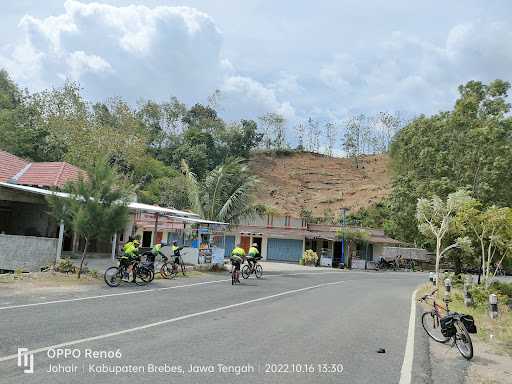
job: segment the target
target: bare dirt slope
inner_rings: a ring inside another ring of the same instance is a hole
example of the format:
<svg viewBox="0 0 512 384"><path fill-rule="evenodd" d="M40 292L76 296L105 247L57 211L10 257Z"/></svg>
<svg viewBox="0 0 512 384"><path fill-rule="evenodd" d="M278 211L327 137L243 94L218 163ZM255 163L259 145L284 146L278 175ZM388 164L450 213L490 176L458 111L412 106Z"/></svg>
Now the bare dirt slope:
<svg viewBox="0 0 512 384"><path fill-rule="evenodd" d="M387 155L363 156L357 169L351 159L330 157L311 153L295 153L290 155L278 157L267 153L257 153L251 159L250 166L252 170L261 180L256 196L258 202L277 209L280 213L298 217L300 212L303 207L311 210L315 216L322 216L326 209L337 210L342 207L348 207L353 212L379 201L388 195L390 191L389 159Z"/></svg>

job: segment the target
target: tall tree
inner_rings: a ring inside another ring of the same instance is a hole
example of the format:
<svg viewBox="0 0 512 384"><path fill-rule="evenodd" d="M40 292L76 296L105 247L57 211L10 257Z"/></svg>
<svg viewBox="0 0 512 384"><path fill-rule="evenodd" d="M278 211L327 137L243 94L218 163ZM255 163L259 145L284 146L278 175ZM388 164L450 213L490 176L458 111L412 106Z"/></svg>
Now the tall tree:
<svg viewBox="0 0 512 384"><path fill-rule="evenodd" d="M415 119L399 131L392 141L391 150L392 165L396 180L408 181L398 189L394 188L390 198L392 206L401 206L402 215L413 216L416 199L423 196L439 195L442 199L461 188L468 188L473 197L481 201L483 205L512 206L512 173L508 170L512 169L512 118L509 114L510 106L507 100L509 83L497 80L487 85L473 81L459 87L460 95L452 111L442 112L431 117L421 116ZM391 215L389 219L391 226L398 231L392 234L410 232L409 223ZM409 234L407 241L421 241L422 236L418 232Z"/></svg>
<svg viewBox="0 0 512 384"><path fill-rule="evenodd" d="M361 115L356 116L349 119L346 125L346 129L343 146L347 154L353 161L356 168L359 168L359 158L362 152L362 140L364 125L365 116L361 114Z"/></svg>
<svg viewBox="0 0 512 384"><path fill-rule="evenodd" d="M272 148L279 149L284 149L287 145L285 127L286 129L286 119L282 115L273 112L269 112L258 118L263 126L263 143L266 149L270 149Z"/></svg>
<svg viewBox="0 0 512 384"><path fill-rule="evenodd" d="M326 146L326 154L329 156L333 156L335 144L336 144L336 127L334 123L330 122L326 122L325 126Z"/></svg>
<svg viewBox="0 0 512 384"><path fill-rule="evenodd" d="M63 198L57 195L48 196L48 202L54 216L59 220L63 220L75 233L84 238L85 242L78 272L78 279L80 277L84 262L86 258L89 244L91 240L96 239L108 240L117 232L125 228L129 218L129 214L127 206L129 200L130 190L127 186L105 162L98 160L86 178L82 178L65 186L64 191L70 194L69 198Z"/></svg>

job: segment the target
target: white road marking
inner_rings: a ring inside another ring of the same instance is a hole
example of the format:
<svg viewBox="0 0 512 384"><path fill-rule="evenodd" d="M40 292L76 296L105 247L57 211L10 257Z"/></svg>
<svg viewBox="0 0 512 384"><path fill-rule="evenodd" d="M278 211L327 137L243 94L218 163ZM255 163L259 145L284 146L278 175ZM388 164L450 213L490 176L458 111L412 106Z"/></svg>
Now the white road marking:
<svg viewBox="0 0 512 384"><path fill-rule="evenodd" d="M104 339L142 330L166 324L177 322L183 320L201 316L234 308L291 294L328 286L340 284L346 281L339 281L335 282L325 283L287 291L246 301L228 305L190 314L177 317L136 327L96 336L80 339L70 341L54 345L39 348L28 351L34 354L47 351L50 349L59 348L75 345L97 340ZM12 360L19 358L17 354L0 357L0 362Z"/></svg>
<svg viewBox="0 0 512 384"><path fill-rule="evenodd" d="M137 294L175 289L184 288L217 283L231 281L230 277L229 279L214 280L202 282L188 284L169 287L165 287L139 290L132 290L125 292L90 296L68 299L55 300L49 301L32 303L15 305L0 307L0 310L4 310L15 309L62 303L81 301L89 300L128 295ZM307 275L312 274L319 275L326 274L339 273L341 272L328 271L324 272L311 272L293 273L269 275L265 276L278 276Z"/></svg>
<svg viewBox="0 0 512 384"><path fill-rule="evenodd" d="M44 305L70 302L87 300L98 299L109 297L122 296L127 295L144 293L174 289L182 288L215 283L230 281L232 279L224 279L220 280L215 280L181 285L169 287L156 288L141 290L133 291L100 295L82 297L71 299L65 299L42 302L40 302L25 304L0 307L0 310L14 309L19 308L31 307Z"/></svg>
<svg viewBox="0 0 512 384"><path fill-rule="evenodd" d="M411 305L409 323L407 340L401 372L399 384L411 384L414 353L414 341L415 337L416 317L416 299L417 289L412 294L411 301Z"/></svg>

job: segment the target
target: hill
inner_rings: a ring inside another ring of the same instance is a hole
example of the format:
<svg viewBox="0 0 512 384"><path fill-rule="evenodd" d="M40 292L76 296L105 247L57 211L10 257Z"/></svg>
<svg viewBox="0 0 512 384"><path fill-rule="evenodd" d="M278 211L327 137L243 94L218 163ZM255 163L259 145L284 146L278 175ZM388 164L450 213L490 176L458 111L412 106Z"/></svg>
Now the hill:
<svg viewBox="0 0 512 384"><path fill-rule="evenodd" d="M335 211L342 207L347 207L353 212L370 205L381 200L389 194L391 186L389 166L389 157L385 155L370 155L362 157L359 169L354 166L352 160L344 158L338 158L312 153L295 153L277 156L278 155L262 152L253 154L250 161L250 169L261 179L256 196L257 202L277 209L280 214L288 214L297 218L303 207L312 211L315 216L322 216L326 208Z"/></svg>

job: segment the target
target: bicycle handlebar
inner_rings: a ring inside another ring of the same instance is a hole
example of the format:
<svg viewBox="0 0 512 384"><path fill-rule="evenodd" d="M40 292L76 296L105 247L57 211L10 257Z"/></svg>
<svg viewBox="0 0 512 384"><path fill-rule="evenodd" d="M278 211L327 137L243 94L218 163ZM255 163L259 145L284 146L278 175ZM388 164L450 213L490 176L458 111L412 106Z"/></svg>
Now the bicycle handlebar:
<svg viewBox="0 0 512 384"><path fill-rule="evenodd" d="M428 298L434 295L438 290L438 288L434 289L430 294L427 294L423 296L418 300L420 301L424 301Z"/></svg>

